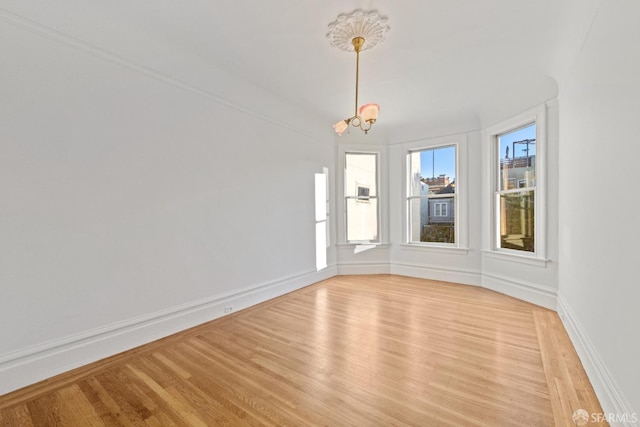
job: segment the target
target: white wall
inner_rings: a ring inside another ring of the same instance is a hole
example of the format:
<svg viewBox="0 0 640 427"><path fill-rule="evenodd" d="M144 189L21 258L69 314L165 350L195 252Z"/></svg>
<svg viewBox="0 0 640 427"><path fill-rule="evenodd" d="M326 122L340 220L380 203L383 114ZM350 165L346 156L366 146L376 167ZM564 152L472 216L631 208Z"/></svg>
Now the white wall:
<svg viewBox="0 0 640 427"><path fill-rule="evenodd" d="M640 230L638 226L638 168L636 163L640 156L640 51L637 44L640 39L640 2L629 1L603 1L572 72L560 91L560 270L559 275L560 293L559 308L599 398L606 410L621 413L640 413L640 289L638 277ZM608 200L606 205L599 200Z"/></svg>
<svg viewBox="0 0 640 427"><path fill-rule="evenodd" d="M331 128L274 97L218 72L205 89L197 88L47 31L0 19L0 95L0 394L63 371L222 315L227 304L236 310L335 274L335 252L329 251L329 269L315 273L314 175L328 165L333 183L335 148Z"/></svg>

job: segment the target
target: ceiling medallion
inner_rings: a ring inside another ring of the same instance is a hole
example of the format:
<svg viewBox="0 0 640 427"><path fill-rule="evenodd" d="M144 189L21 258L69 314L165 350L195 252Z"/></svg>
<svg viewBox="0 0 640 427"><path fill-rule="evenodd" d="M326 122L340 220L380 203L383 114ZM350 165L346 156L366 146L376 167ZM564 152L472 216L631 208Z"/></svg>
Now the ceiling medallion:
<svg viewBox="0 0 640 427"><path fill-rule="evenodd" d="M354 52L354 47L351 41L355 38L360 37L366 40L366 44L361 49L366 50L373 48L379 43L384 40L386 33L390 28L387 22L387 17L380 16L377 11L365 11L358 9L348 14L340 14L335 21L329 24L329 30L326 36L330 41L331 45L347 52Z"/></svg>

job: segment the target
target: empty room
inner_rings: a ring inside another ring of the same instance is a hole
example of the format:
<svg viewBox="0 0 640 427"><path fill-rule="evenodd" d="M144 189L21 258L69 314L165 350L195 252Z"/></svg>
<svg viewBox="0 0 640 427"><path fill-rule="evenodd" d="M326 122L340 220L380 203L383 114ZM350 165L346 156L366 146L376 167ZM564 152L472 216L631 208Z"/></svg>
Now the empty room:
<svg viewBox="0 0 640 427"><path fill-rule="evenodd" d="M640 2L633 0L499 0L235 1L37 2L0 0L0 426L165 426L266 425L389 426L640 426L640 261L635 159L640 159Z"/></svg>

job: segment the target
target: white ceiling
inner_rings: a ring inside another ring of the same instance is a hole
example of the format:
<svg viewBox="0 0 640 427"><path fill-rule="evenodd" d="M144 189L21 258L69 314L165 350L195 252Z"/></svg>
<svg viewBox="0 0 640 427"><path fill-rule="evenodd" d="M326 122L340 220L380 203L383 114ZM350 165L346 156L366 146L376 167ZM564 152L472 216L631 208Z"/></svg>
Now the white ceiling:
<svg viewBox="0 0 640 427"><path fill-rule="evenodd" d="M327 0L321 1L285 0L258 1L238 0L193 0L180 2L164 0L141 0L135 1L61 0L54 2L30 2L22 0L0 0L0 14L65 36L108 52L130 62L182 80L196 87L202 87L222 69L319 116L328 125L353 113L355 66L355 55L332 48L325 36L328 24L340 14L356 9L375 10L388 17L391 29L382 44L361 54L360 103L376 102L381 105L380 119L376 127L391 129L406 126L428 126L440 122L455 122L468 127L486 125L556 96L563 80L567 78L601 0Z"/></svg>

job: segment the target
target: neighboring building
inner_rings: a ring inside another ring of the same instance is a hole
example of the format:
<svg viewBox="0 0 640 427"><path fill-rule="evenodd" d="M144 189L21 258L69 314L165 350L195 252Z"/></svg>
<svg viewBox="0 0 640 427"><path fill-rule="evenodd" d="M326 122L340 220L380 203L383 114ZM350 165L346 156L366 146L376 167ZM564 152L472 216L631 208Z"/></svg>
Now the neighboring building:
<svg viewBox="0 0 640 427"><path fill-rule="evenodd" d="M453 243L455 240L455 197L446 197L447 194L455 194L455 181L451 182L449 177L443 175L433 178L421 178L420 182L421 186L421 195L429 195L433 197L421 199L421 241L432 242Z"/></svg>
<svg viewBox="0 0 640 427"><path fill-rule="evenodd" d="M446 187L450 184L450 178L443 174L442 174L437 177L427 178L421 178L422 182L428 185L429 191L433 194L437 194L441 190Z"/></svg>
<svg viewBox="0 0 640 427"><path fill-rule="evenodd" d="M429 216L427 224L447 224L454 225L455 213L454 197L444 197L442 198L435 198L429 199ZM436 194L440 195L449 194L455 194L455 182L449 184L445 187L440 189Z"/></svg>
<svg viewBox="0 0 640 427"><path fill-rule="evenodd" d="M536 157L534 153L534 155L511 158L505 158L500 160L500 166L501 172L500 176L501 182L507 190L519 188L531 187L535 187L535 179Z"/></svg>

